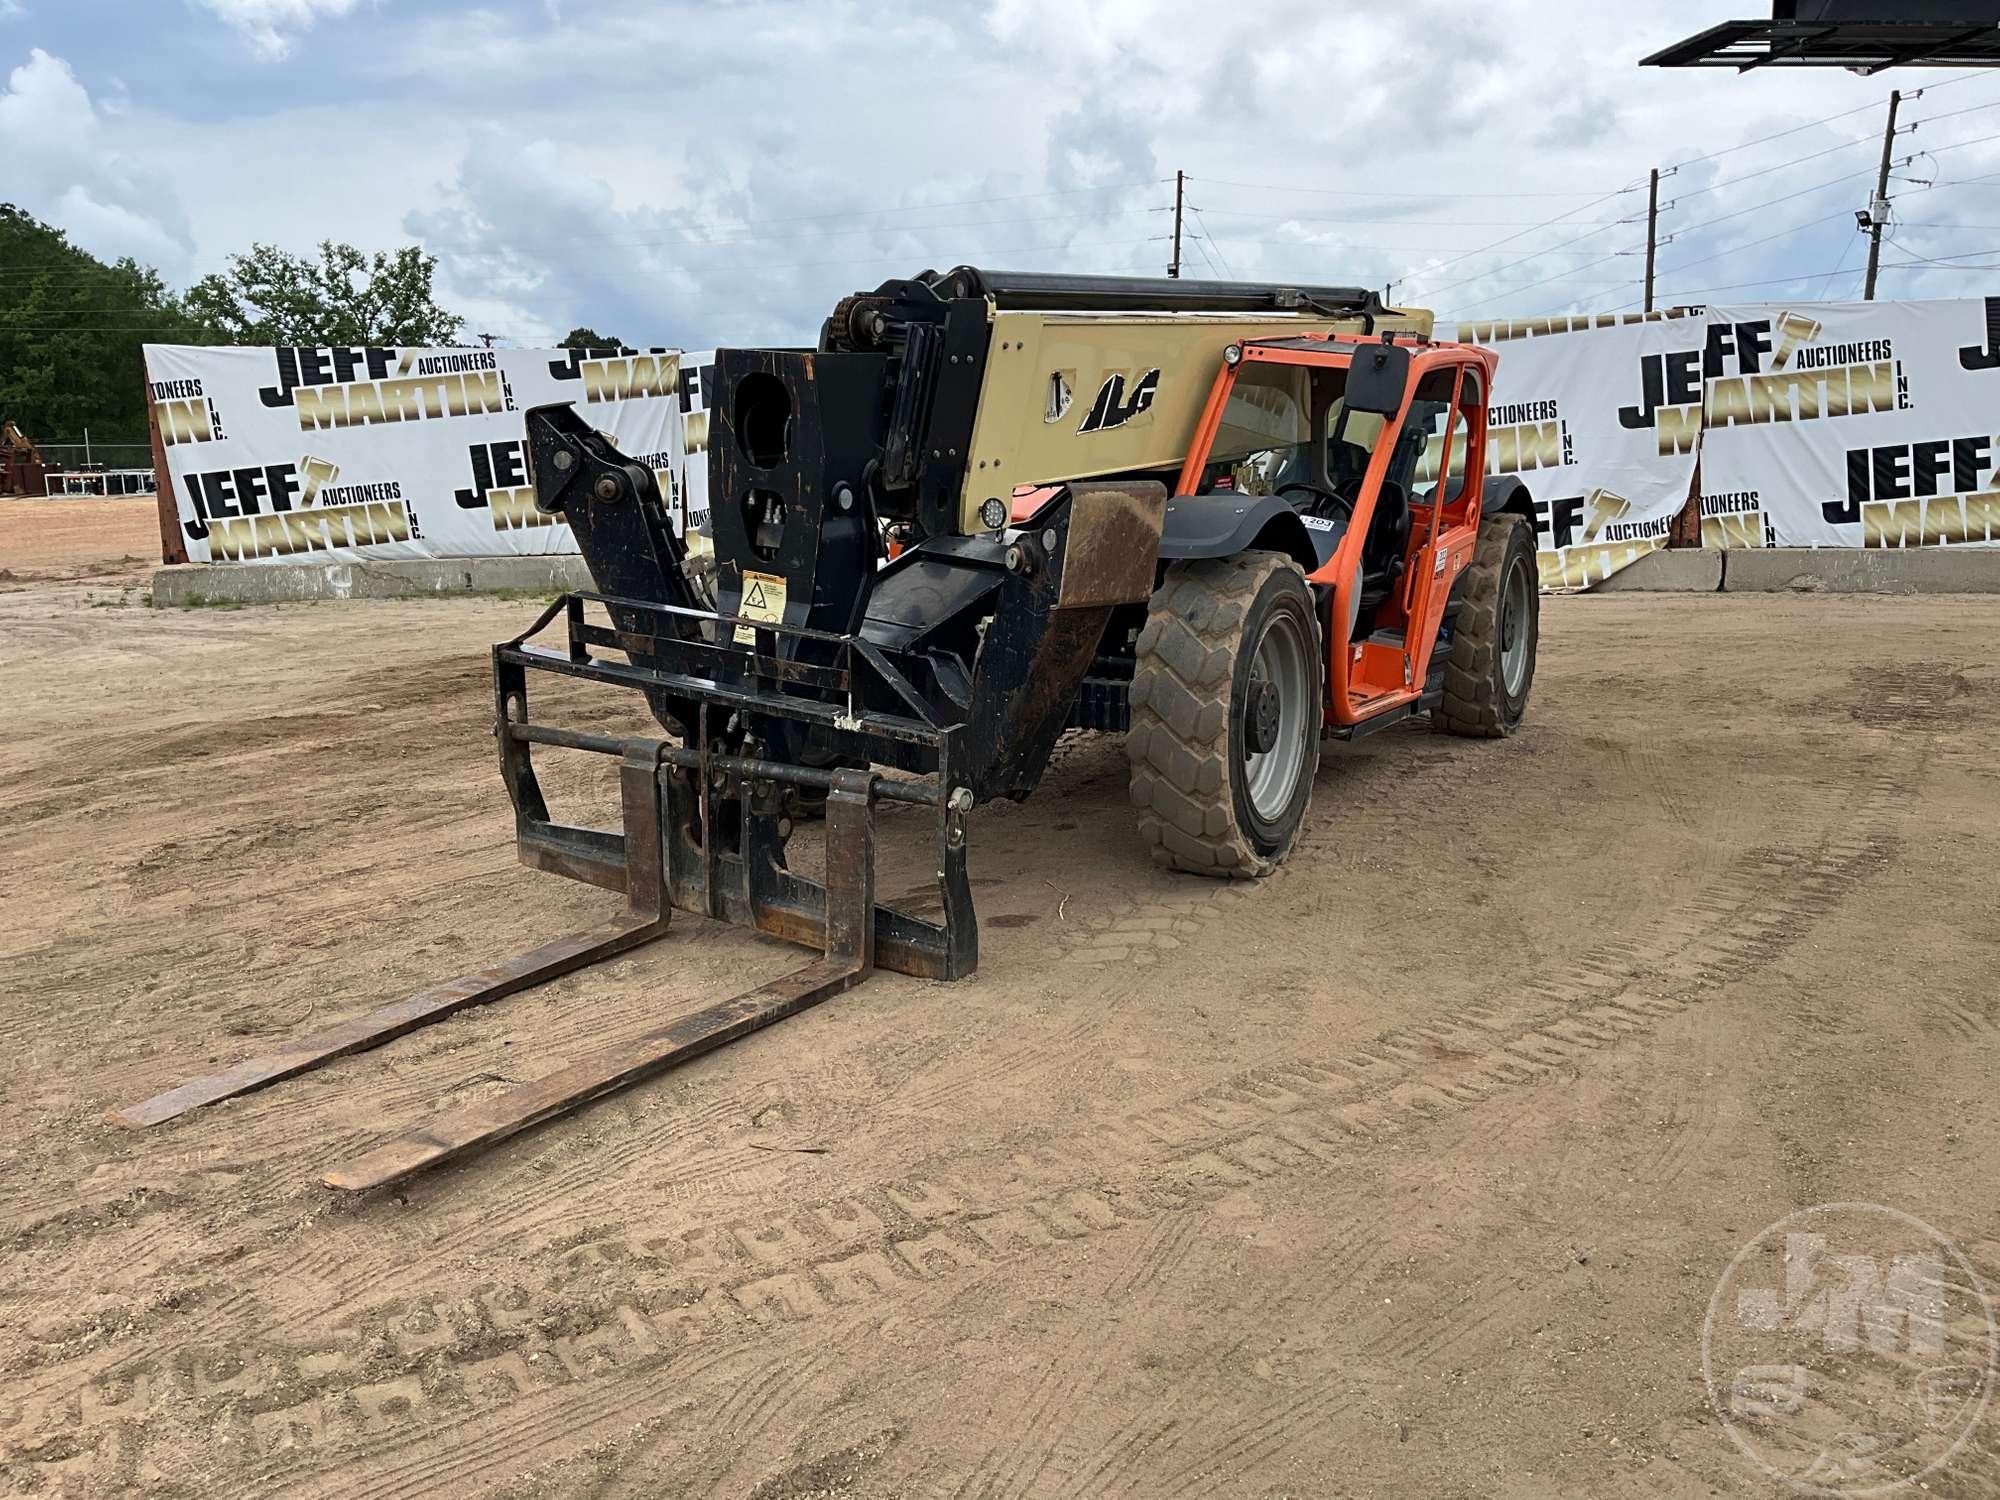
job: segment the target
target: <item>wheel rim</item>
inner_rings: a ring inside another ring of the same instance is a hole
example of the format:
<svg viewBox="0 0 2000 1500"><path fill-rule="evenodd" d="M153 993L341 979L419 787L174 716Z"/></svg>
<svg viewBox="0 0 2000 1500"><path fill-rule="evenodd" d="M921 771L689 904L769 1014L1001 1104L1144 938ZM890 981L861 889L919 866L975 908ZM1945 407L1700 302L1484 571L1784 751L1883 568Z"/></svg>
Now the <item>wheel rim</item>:
<svg viewBox="0 0 2000 1500"><path fill-rule="evenodd" d="M1503 686L1510 697L1518 696L1524 688L1530 660L1532 607L1533 603L1527 569L1524 564L1517 562L1508 572L1502 600L1501 636L1501 658Z"/></svg>
<svg viewBox="0 0 2000 1500"><path fill-rule="evenodd" d="M1307 739L1306 707L1310 697L1310 655L1301 622L1289 612L1274 613L1258 642L1251 669L1245 704L1254 704L1268 691L1277 701L1277 729L1268 752L1246 754L1244 762L1245 789L1254 815L1266 823L1280 821L1294 796L1305 760Z"/></svg>

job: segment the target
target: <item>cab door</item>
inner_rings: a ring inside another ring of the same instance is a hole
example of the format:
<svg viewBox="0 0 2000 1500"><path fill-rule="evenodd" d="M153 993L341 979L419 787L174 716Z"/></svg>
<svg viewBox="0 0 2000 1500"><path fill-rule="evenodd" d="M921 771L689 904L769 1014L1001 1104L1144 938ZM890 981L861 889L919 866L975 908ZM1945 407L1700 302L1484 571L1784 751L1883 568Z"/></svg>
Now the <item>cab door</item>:
<svg viewBox="0 0 2000 1500"><path fill-rule="evenodd" d="M1486 445L1486 389L1483 369L1474 361L1459 362L1453 371L1450 401L1429 412L1432 428L1411 494L1411 544L1401 603L1410 647L1412 682L1423 683L1451 588L1471 559L1476 542Z"/></svg>

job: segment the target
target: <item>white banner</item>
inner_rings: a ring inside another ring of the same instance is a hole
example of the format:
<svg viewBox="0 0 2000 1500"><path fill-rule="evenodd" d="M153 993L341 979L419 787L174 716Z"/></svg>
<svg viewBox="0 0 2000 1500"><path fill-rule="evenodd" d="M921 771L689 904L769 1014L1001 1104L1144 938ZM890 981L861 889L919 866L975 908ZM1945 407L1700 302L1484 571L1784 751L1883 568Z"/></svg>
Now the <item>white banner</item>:
<svg viewBox="0 0 2000 1500"><path fill-rule="evenodd" d="M1730 344L1754 354L1756 367L1747 373L1711 372L1705 382L1702 505L1704 546L1903 547L2000 543L2000 337L2000 298L1948 301L1756 305L1711 308L1711 323Z"/></svg>
<svg viewBox="0 0 2000 1500"><path fill-rule="evenodd" d="M1459 324L1455 337L1497 348L1502 362L1489 405L1488 473L1520 475L1534 499L1544 587L1586 587L1663 545L1699 473L1703 547L1991 545L2000 540L2000 298L1908 303L1742 305L1619 319L1559 318ZM654 467L678 530L707 521L705 386L713 354L620 350L227 349L148 345L148 375L189 556L197 560L461 556L574 552L568 525L535 511L521 459L523 410L567 399L624 451Z"/></svg>
<svg viewBox="0 0 2000 1500"><path fill-rule="evenodd" d="M670 350L493 350L387 348L232 348L150 345L145 350L149 387L188 553L192 561L341 560L549 554L577 551L567 523L536 511L525 471L523 413L535 405L567 401L630 456L653 469L677 530L707 517L705 462L686 460L706 448L701 379L713 357Z"/></svg>
<svg viewBox="0 0 2000 1500"><path fill-rule="evenodd" d="M1536 510L1541 580L1545 588L1582 587L1599 581L1666 543L1669 527L1690 494L1699 440L1700 377L1691 385L1692 423L1682 423L1648 394L1699 354L1707 327L1699 317L1655 317L1600 321L1563 318L1459 324L1454 337L1498 349L1501 360L1488 411L1488 477L1517 474L1527 486Z"/></svg>

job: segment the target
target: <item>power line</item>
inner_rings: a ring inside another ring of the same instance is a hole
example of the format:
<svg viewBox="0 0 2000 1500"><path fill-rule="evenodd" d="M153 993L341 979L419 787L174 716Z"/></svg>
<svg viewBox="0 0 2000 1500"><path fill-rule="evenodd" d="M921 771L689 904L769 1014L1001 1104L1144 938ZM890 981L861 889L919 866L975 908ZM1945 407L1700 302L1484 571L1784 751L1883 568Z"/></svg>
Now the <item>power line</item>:
<svg viewBox="0 0 2000 1500"><path fill-rule="evenodd" d="M1760 246L1827 223L1852 218L1848 210L1838 212L1741 244L1702 258L1678 263L1671 267L1663 268L1661 275L1673 274Z"/></svg>
<svg viewBox="0 0 2000 1500"><path fill-rule="evenodd" d="M740 221L734 228L821 222L871 215L904 215L954 208L1133 190L1158 186L1158 180L1127 182L1022 194L998 195L913 205L890 205ZM654 237L635 239L623 234L575 234L508 240L508 247L578 243L623 244L638 247L683 243L693 248L732 246L745 243L812 237L808 235L740 236L727 240L697 240L682 231L679 239ZM975 221L935 225L865 225L829 234L854 234L900 230L914 232L926 229L957 228L1122 216L1159 209L1090 212L1025 219ZM412 238L422 249L496 253L487 241L475 239L441 239L419 235ZM0 270L0 275L31 274Z"/></svg>
<svg viewBox="0 0 2000 1500"><path fill-rule="evenodd" d="M88 326L66 320L58 322L28 323L0 323L0 331L10 328L26 332L114 333L121 332L144 332L165 328L181 331L192 331L188 325L192 320L123 326ZM903 264L909 259L905 254L864 258L778 264L761 263L743 267L746 271L784 270L856 265ZM1128 240L1005 247L1012 250L1033 253L1058 250L1071 251L1092 248L1121 248L1154 242L1165 237L1154 236ZM719 267L701 267L708 270L723 269Z"/></svg>
<svg viewBox="0 0 2000 1500"><path fill-rule="evenodd" d="M2000 107L2000 100L1994 100L1981 104L1967 107L1962 109L1925 116L1911 122L1908 128L1912 131L1927 123Z"/></svg>
<svg viewBox="0 0 2000 1500"><path fill-rule="evenodd" d="M1851 148L1856 145L1870 143L1867 137L1846 141L1763 168L1691 190L1678 196L1682 199L1692 198L1767 176ZM1869 103L1808 122L1696 157L1688 158L1674 165L1669 171L1712 160L1830 123L1879 108L1877 104ZM1858 172L1831 179L1808 188L1735 211L1718 215L1675 231L1675 237L1688 235L1770 207L1818 192L1866 174ZM1514 293L1559 281L1579 281L1578 273L1602 262L1598 259L1573 268L1569 276L1553 276L1525 287L1515 288ZM1513 263L1514 266L1531 263L1545 254L1552 254L1592 236L1587 234L1574 237L1546 250L1529 255ZM1826 218L1792 228L1736 248L1740 250L1810 228L1839 216L1831 215ZM1986 76L1975 70L1926 88L1941 88L1976 77ZM1698 261L1685 262L1679 267L1672 268L1669 272L1719 259L1734 252L1725 251ZM1941 149L1956 149L1960 146L1978 144L1977 140L1959 143ZM1428 295L1435 297L1454 288L1447 287L1434 290ZM1969 113L1989 106L1970 106L1965 110L1950 113ZM1498 275L1512 266L1496 268L1485 275ZM1469 281L1483 279L1479 277L1471 277L1454 285L1465 285ZM1496 297L1487 299L1488 303L1501 299ZM1913 96L1925 91L1914 91Z"/></svg>
<svg viewBox="0 0 2000 1500"><path fill-rule="evenodd" d="M1817 299L1823 301L1832 282L1844 267L1854 247L1855 239L1850 239L1843 247L1842 253L1834 271L1828 275L1821 284Z"/></svg>
<svg viewBox="0 0 2000 1500"><path fill-rule="evenodd" d="M1859 114L1881 108L1880 102L1870 102L1704 155L1684 159L1665 170L1674 170L1712 160ZM1916 97L1976 78L1991 76L1985 69L1977 69L1909 92L1905 97ZM1943 113L1927 119L1948 118ZM1993 103L1975 108L1991 108ZM1925 123L1921 119L1912 124Z"/></svg>
<svg viewBox="0 0 2000 1500"><path fill-rule="evenodd" d="M1587 197L1600 190L1595 188L1564 192L1510 192L1506 193L1381 191L1307 187L1301 186L1248 183L1223 179L1199 178L1190 173L1187 180L1251 190L1284 193L1306 193L1331 196L1400 199L1432 199L1495 198L1502 199Z"/></svg>
<svg viewBox="0 0 2000 1500"><path fill-rule="evenodd" d="M1418 245L1358 243L1329 239L1308 239L1275 241L1246 238L1240 235L1219 237L1219 242L1235 246L1332 251L1359 251L1379 253L1420 253L1449 250L1451 245ZM1597 253L1590 249L1552 249L1538 254L1587 255ZM1620 220L1615 223L1626 223L1635 221Z"/></svg>
<svg viewBox="0 0 2000 1500"><path fill-rule="evenodd" d="M922 234L936 231L1099 220L1166 212L1164 207L1152 207L1006 219L993 219L912 225L880 224L793 234L740 236L732 239L703 240L691 237L684 230L671 237L584 236L575 241L634 249L663 248L696 250L733 248L748 244L779 243L861 235ZM468 259L509 254L524 246L572 243L560 238L537 240L510 240L500 243L464 241L454 243L475 248L453 251L455 258ZM427 248L442 248L454 242L426 242Z"/></svg>
<svg viewBox="0 0 2000 1500"><path fill-rule="evenodd" d="M1971 265L1958 265L1919 261L1907 261L1903 262L1884 262L1882 269L1897 269L1902 268L1947 271L1968 271L1983 272L2000 270L2000 263L1986 263Z"/></svg>
<svg viewBox="0 0 2000 1500"><path fill-rule="evenodd" d="M1951 264L1994 254L1993 248L1989 247L1981 250L1937 257L1925 256L1905 245L1891 236L1885 236L1891 244L1914 261L1945 269L1974 269L1978 268Z"/></svg>
<svg viewBox="0 0 2000 1500"><path fill-rule="evenodd" d="M1897 165L1902 166L1911 164L1920 156L1934 157L1968 147L1986 143L2000 139L2000 132L1985 136L1951 143L1934 148L1926 148L1900 160Z"/></svg>
<svg viewBox="0 0 2000 1500"><path fill-rule="evenodd" d="M1573 272L1558 274L1524 286L1514 287L1472 304L1449 315L1453 317L1461 317L1467 313L1475 311L1492 303L1553 282L1570 280L1575 276ZM1580 271L1636 252L1622 250L1613 252L1576 269Z"/></svg>
<svg viewBox="0 0 2000 1500"><path fill-rule="evenodd" d="M1660 300L1673 303L1719 291L1726 291L1765 286L1790 284L1824 277L1829 278L1839 273L1840 266L1826 272L1817 271L1787 276L1685 290L1664 296ZM1628 307L1637 305L1636 301L1624 305Z"/></svg>
<svg viewBox="0 0 2000 1500"><path fill-rule="evenodd" d="M1206 240L1213 249L1216 260L1221 263L1226 276L1234 280L1233 272L1229 271L1227 264L1220 247L1215 241L1202 216L1201 209L1190 204L1190 211L1193 215L1199 228L1201 239Z"/></svg>
<svg viewBox="0 0 2000 1500"><path fill-rule="evenodd" d="M1713 160L1796 134L1830 122L1881 107L1876 103L1872 102L1863 105L1699 156L1684 159L1663 170L1677 171L1681 168Z"/></svg>
<svg viewBox="0 0 2000 1500"><path fill-rule="evenodd" d="M1567 212L1532 226L1518 234L1495 241L1435 266L1414 272L1407 272L1396 280L1407 281L1435 274L1470 259L1514 242L1539 229L1549 228L1578 213L1638 189L1635 185L1602 196ZM1434 297L1479 278L1474 276L1429 292L1427 296ZM1592 230L1585 234L1576 236L1540 253L1548 253L1572 245L1596 232ZM1484 274L1496 275L1514 265L1524 264L1536 256L1530 256ZM1633 221L1625 219L1605 222L1599 229Z"/></svg>
<svg viewBox="0 0 2000 1500"><path fill-rule="evenodd" d="M1752 213L1760 212L1778 204L1794 200L1859 177L1867 177L1873 174L1864 170L1843 175L1774 199L1769 199L1677 230L1676 234L1689 234Z"/></svg>
<svg viewBox="0 0 2000 1500"><path fill-rule="evenodd" d="M1779 171L1860 145L1879 144L1877 137L1867 137L1848 140L1823 150L1787 160L1769 167L1680 193L1677 200L1691 198L1766 176Z"/></svg>
<svg viewBox="0 0 2000 1500"><path fill-rule="evenodd" d="M1537 251L1501 266L1496 267L1459 280L1443 287L1431 289L1426 295L1433 298L1441 296L1445 293L1488 277L1498 276L1509 270L1529 264L1549 254L1575 244L1584 239L1589 238L1603 231L1599 229L1589 231L1585 234L1573 237L1569 240L1563 241L1560 245ZM1612 257L1602 257L1597 261L1588 262L1583 265L1572 268L1573 274ZM1453 261L1444 263L1446 267L1485 252L1477 251L1457 258ZM1403 280L1412 279L1416 276L1424 273L1407 273ZM1636 220L1618 221L1627 224L1636 222ZM1546 284L1545 281L1531 284L1536 286ZM1632 252L1614 252L1614 256ZM1521 288L1517 290L1524 290L1528 288Z"/></svg>
<svg viewBox="0 0 2000 1500"><path fill-rule="evenodd" d="M1283 223L1287 222L1442 227L1512 227L1541 228L1568 216L1558 216L1558 220L1533 221L1521 220L1445 220L1404 216L1385 218L1367 218L1342 215L1280 214L1221 208L1211 208L1219 217ZM1624 220L1581 221L1585 223L1599 223L1606 226L1630 221Z"/></svg>

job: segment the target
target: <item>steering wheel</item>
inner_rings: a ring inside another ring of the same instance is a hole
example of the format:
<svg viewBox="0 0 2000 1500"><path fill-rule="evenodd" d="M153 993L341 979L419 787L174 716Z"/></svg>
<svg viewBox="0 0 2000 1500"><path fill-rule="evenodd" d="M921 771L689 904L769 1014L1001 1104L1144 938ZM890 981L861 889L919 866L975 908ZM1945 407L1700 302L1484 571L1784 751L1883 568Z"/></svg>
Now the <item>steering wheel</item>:
<svg viewBox="0 0 2000 1500"><path fill-rule="evenodd" d="M1293 490L1302 490L1327 503L1335 516L1352 516L1352 503L1337 493L1307 481L1294 480L1277 485L1273 493L1280 497ZM1319 506L1310 507L1313 513L1319 513Z"/></svg>

